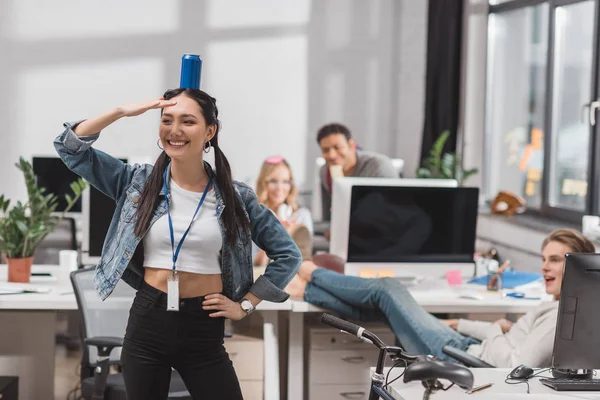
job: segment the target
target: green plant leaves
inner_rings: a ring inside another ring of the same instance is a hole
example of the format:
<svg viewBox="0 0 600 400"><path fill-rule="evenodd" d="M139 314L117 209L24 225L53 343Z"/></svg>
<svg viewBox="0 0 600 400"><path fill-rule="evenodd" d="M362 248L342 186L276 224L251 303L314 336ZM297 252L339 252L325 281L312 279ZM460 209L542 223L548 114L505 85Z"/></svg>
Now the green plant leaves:
<svg viewBox="0 0 600 400"><path fill-rule="evenodd" d="M462 163L459 156L455 153L448 152L443 153L444 146L450 135L450 131L444 131L433 144L428 156L424 161L421 167L417 169L416 174L417 178L428 179L456 179L460 187L470 177L478 173L478 169L474 168L466 171L462 169Z"/></svg>
<svg viewBox="0 0 600 400"><path fill-rule="evenodd" d="M46 189L38 186L32 166L28 161L21 157L16 165L22 172L27 189L28 199L26 205L19 201L9 210L10 200L5 199L4 195L0 195L0 209L3 213L0 217L0 251L10 258L32 257L39 243L51 232L78 200L87 186L86 182L80 178L70 184L74 197L66 194L67 207L61 215L57 216L53 213L58 205L58 197L53 194L46 194Z"/></svg>

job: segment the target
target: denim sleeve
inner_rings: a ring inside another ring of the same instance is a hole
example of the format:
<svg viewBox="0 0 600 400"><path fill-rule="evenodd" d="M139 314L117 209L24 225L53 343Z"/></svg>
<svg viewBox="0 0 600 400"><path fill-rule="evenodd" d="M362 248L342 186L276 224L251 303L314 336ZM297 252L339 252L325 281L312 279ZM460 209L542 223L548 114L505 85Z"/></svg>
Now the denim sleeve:
<svg viewBox="0 0 600 400"><path fill-rule="evenodd" d="M239 183L243 187L242 194L251 223L252 240L256 243L258 247L264 250L271 261L267 266L264 274L257 278L249 290L260 299L275 302L282 302L288 299L289 295L282 290L291 280L299 269L302 259L300 251L288 233L273 213L264 206L258 203L257 196L249 186Z"/></svg>
<svg viewBox="0 0 600 400"><path fill-rule="evenodd" d="M78 136L72 131L81 121L75 122L68 122L64 124L65 130L53 142L59 156L69 169L87 181L93 186L111 198L116 201L123 194L125 189L131 181L135 168L108 154L93 148L92 145L99 137L99 133L87 136Z"/></svg>

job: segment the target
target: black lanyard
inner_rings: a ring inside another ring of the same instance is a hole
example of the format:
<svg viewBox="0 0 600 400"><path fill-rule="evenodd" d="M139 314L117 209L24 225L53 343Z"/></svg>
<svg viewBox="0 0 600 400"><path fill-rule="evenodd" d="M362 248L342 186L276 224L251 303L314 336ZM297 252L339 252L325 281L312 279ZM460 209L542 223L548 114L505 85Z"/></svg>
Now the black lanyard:
<svg viewBox="0 0 600 400"><path fill-rule="evenodd" d="M212 176L209 180L205 188L202 196L199 202L193 217L188 227L184 233L175 250L174 241L174 233L171 215L170 213L169 192L167 184L167 172L166 168L163 177L164 183L163 181L164 191L166 196L169 227L170 233L170 237L172 248L173 273L175 273L176 267L176 263L180 250L185 239L197 214L201 207L212 184Z"/></svg>

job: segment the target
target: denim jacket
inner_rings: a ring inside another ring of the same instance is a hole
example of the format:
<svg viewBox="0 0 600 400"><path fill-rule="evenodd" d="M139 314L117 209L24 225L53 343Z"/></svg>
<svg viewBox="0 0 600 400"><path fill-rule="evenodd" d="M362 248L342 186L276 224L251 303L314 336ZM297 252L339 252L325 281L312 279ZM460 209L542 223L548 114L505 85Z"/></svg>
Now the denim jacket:
<svg viewBox="0 0 600 400"><path fill-rule="evenodd" d="M95 270L95 282L98 293L103 300L109 296L121 278L135 289L139 289L144 277L143 238L134 234L138 199L154 166L148 165L129 165L91 146L98 139L99 134L78 137L72 130L78 123L65 123L65 131L56 138L54 144L59 155L68 168L115 201L116 208L104 242L101 258ZM219 187L215 184L215 192L217 200L217 215L223 240L220 259L224 295L237 302L250 291L260 299L275 302L284 302L289 296L282 289L287 285L299 268L301 261L300 251L284 228L272 212L259 203L253 190L245 184L234 181L234 189L245 208L246 213L251 223L251 228L244 231L239 231L237 241L233 247L228 244L221 215L225 206ZM253 276L252 241L264 250L272 262L268 265L264 274L254 281ZM151 221L151 225L167 212L164 189ZM215 174L209 164L204 164L211 177Z"/></svg>

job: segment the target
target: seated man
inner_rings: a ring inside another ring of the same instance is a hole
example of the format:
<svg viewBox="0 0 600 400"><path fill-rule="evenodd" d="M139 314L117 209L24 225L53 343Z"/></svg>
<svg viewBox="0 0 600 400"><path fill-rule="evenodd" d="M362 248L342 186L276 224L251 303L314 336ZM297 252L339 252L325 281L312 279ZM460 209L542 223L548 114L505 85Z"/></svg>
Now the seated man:
<svg viewBox="0 0 600 400"><path fill-rule="evenodd" d="M390 159L384 155L358 150L355 142L348 128L341 124L334 123L323 126L318 132L317 140L326 163L319 172L322 196L322 215L324 221L330 221L331 196L332 180L331 170L336 168L347 177L367 177L398 178L399 176Z"/></svg>
<svg viewBox="0 0 600 400"><path fill-rule="evenodd" d="M553 295L553 301L543 302L534 310L524 315L515 323L502 319L493 323L463 320L439 320L420 307L406 288L395 278L369 279L343 275L334 271L320 268L310 261L304 261L297 276L286 289L293 297L300 297L312 304L335 311L345 317L367 322L378 321L388 322L404 349L413 354L429 354L445 360L453 360L441 352L444 345L450 345L465 351L496 367L514 367L523 364L533 368L550 366L554 339L565 253L595 252L594 245L578 231L567 229L560 229L551 233L542 244L542 272L547 293Z"/></svg>

